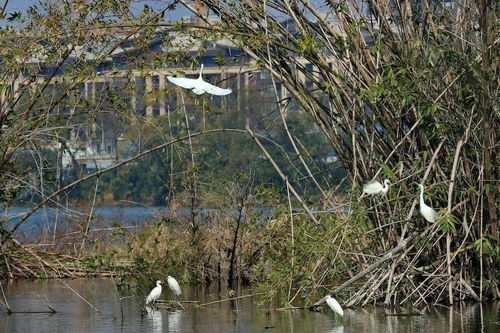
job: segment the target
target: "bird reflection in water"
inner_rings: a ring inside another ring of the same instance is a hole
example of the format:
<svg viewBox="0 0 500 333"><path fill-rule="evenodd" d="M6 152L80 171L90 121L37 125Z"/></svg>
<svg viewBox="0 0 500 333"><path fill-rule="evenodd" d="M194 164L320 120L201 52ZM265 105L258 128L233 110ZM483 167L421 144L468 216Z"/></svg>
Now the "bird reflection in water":
<svg viewBox="0 0 500 333"><path fill-rule="evenodd" d="M182 312L180 311L172 311L168 313L168 331L171 332L181 331L181 322Z"/></svg>
<svg viewBox="0 0 500 333"><path fill-rule="evenodd" d="M344 327L345 326L342 325L334 327L329 330L329 333L343 333L344 331Z"/></svg>
<svg viewBox="0 0 500 333"><path fill-rule="evenodd" d="M163 332L163 320L162 315L163 317L162 311L156 311L152 308L147 306L146 307L148 314L148 318L151 322L152 330L154 332Z"/></svg>

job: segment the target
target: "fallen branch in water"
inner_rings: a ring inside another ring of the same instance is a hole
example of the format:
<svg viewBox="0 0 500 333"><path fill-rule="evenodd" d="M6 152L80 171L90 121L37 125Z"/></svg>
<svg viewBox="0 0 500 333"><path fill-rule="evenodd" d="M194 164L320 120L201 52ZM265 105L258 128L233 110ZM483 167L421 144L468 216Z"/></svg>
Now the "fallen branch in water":
<svg viewBox="0 0 500 333"><path fill-rule="evenodd" d="M44 300L40 295L36 294L39 297L44 301L49 309L49 311L13 311L10 307L4 292L2 284L0 282L0 288L2 292L2 294L3 300L0 300L0 306L4 308L7 312L7 314L37 314L44 313L55 314L57 311L52 307L48 301L49 300Z"/></svg>
<svg viewBox="0 0 500 333"><path fill-rule="evenodd" d="M57 312L54 307L50 304L50 302L45 294L43 298L39 293L35 293L37 296L38 297L44 302L51 312L51 313L55 313Z"/></svg>
<svg viewBox="0 0 500 333"><path fill-rule="evenodd" d="M186 310L184 306L180 303L183 303L180 301L161 300L157 300L154 302L159 304L157 306L161 305L164 306L164 305L167 306L167 310L168 309L178 308L174 306L171 305L174 304L178 304L181 309L182 307L182 310ZM185 303L197 303L197 301L186 301L188 302L183 302Z"/></svg>
<svg viewBox="0 0 500 333"><path fill-rule="evenodd" d="M421 316L424 314L418 313L397 313L393 314L385 314L385 316Z"/></svg>
<svg viewBox="0 0 500 333"><path fill-rule="evenodd" d="M266 311L282 311L297 310L301 310L308 309L308 307L295 307L291 306L293 307L286 307L278 308L266 309Z"/></svg>
<svg viewBox="0 0 500 333"><path fill-rule="evenodd" d="M388 261L392 258L396 258L396 254L405 249L410 245L416 243L426 235L432 229L432 225L429 225L424 231L419 234L415 232L411 234L405 239L399 242L399 244L385 254L378 260L357 274L337 288L333 291L328 294L333 296L339 293L355 282L362 278L371 272L378 268L387 261ZM325 302L327 296L324 296L309 308L312 310Z"/></svg>
<svg viewBox="0 0 500 333"><path fill-rule="evenodd" d="M74 293L91 307L97 312L100 313L100 310L93 305L84 298L77 292L71 287L62 280L58 278L56 279L58 280L62 283L68 288L74 292Z"/></svg>
<svg viewBox="0 0 500 333"><path fill-rule="evenodd" d="M53 309L52 309L48 311L9 311L8 314L43 314L54 314L57 312Z"/></svg>
<svg viewBox="0 0 500 333"><path fill-rule="evenodd" d="M2 292L3 299L4 300L0 301L0 306L2 306L9 314L13 312L12 311L9 305L6 297L4 292L2 284L0 282L0 288Z"/></svg>
<svg viewBox="0 0 500 333"><path fill-rule="evenodd" d="M221 303L229 301L241 299L246 298L263 295L271 293L269 292L260 292L262 293L258 293L246 295L230 298L214 301L197 305L197 307L200 307L213 304Z"/></svg>

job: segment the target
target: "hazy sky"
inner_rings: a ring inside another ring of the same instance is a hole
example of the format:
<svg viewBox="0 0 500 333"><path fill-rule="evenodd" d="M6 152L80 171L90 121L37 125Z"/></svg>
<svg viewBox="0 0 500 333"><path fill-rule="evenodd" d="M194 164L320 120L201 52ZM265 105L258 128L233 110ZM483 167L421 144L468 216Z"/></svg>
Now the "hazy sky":
<svg viewBox="0 0 500 333"><path fill-rule="evenodd" d="M31 5L39 3L40 0L9 0L6 10L6 13L16 11L23 11L27 9ZM133 8L139 11L147 4L149 6L155 8L164 8L167 4L171 2L170 0L136 0ZM171 20L177 20L184 16L190 16L190 12L180 4L179 4L174 12L166 13L165 18ZM0 5L4 5L3 4L5 0L0 0Z"/></svg>

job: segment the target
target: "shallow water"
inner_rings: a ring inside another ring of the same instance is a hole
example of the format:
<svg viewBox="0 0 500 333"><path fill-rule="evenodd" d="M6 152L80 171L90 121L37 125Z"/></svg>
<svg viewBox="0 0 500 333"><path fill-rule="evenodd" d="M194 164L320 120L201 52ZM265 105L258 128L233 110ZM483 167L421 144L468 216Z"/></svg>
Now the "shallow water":
<svg viewBox="0 0 500 333"><path fill-rule="evenodd" d="M258 307L254 299L250 298L210 305L201 308L189 303L184 304L186 310L167 311L164 307L150 314L141 314L140 307L141 300L134 296L124 298L121 303L123 311L123 322L121 318L120 303L112 281L108 279L94 279L90 280L64 280L67 284L89 302L99 309L99 314L62 283L56 280L44 281L3 281L2 284L11 308L15 311L48 311L44 302L45 297L58 312L54 314L12 314L0 313L0 332L176 332L423 332L427 333L456 332L500 332L499 316L500 302L484 304L464 304L456 305L451 309L440 307L423 316L408 316L404 317L386 316L387 310L382 308L356 309L346 309L343 318L336 317L331 311L321 312L313 312L305 310L267 311L265 306ZM216 288L184 287L180 300L196 300L206 302L225 298L225 295L220 296ZM162 300L172 296L164 289Z"/></svg>

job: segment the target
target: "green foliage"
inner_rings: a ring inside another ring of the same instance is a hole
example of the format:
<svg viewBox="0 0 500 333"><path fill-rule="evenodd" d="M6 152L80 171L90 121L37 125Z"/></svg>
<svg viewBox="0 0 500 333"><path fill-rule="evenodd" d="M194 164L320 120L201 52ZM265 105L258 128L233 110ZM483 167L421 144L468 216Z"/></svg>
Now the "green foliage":
<svg viewBox="0 0 500 333"><path fill-rule="evenodd" d="M291 233L291 221L286 212L286 206L265 226L269 239L263 255L263 260L253 268L255 283L257 290L274 291L283 291L276 296L281 298L279 302L287 304L290 296L285 290L291 288L291 296L298 292L302 304L308 305L317 300L324 291L317 281L328 284L344 278L343 274L345 265L355 265L350 256L343 254L349 251L352 241L343 242L343 238L351 240L363 234L366 224L366 220L358 214L352 213L347 221L343 221L331 215L318 216L323 223L319 226L311 226L309 219L304 216L297 216L293 218L293 237Z"/></svg>
<svg viewBox="0 0 500 333"><path fill-rule="evenodd" d="M475 251L476 251L478 255L481 251L481 245L483 254L484 255L491 257L494 261L498 262L500 259L500 250L499 243L500 239L498 238L493 237L489 236L485 236L485 237L479 239L474 242Z"/></svg>
<svg viewBox="0 0 500 333"><path fill-rule="evenodd" d="M456 231L457 217L450 213L448 213L444 210L442 210L438 212L438 219L436 222L439 226L439 230L443 231L445 233L456 234Z"/></svg>
<svg viewBox="0 0 500 333"><path fill-rule="evenodd" d="M397 182L399 180L397 176L391 169L387 164L381 163L380 166L382 170L384 177L388 179L393 183Z"/></svg>

